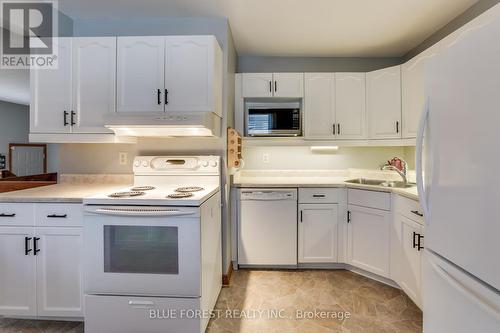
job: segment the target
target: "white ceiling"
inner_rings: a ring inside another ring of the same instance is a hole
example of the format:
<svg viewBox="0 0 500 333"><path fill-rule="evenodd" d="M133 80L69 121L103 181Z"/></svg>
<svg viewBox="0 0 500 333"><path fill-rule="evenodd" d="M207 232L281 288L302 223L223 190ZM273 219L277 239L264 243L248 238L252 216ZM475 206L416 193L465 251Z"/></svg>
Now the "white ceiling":
<svg viewBox="0 0 500 333"><path fill-rule="evenodd" d="M72 18L115 18L119 19L173 17L228 17L236 47L239 54L297 56L401 56L424 40L433 33L479 0L119 0L60 0L60 9Z"/></svg>

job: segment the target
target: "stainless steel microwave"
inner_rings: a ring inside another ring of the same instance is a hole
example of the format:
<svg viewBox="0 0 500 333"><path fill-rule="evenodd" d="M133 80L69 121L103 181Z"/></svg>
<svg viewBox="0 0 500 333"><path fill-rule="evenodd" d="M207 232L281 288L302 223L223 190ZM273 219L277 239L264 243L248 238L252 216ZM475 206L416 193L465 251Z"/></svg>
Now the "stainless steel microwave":
<svg viewBox="0 0 500 333"><path fill-rule="evenodd" d="M302 135L302 119L301 104L298 100L297 102L247 102L245 105L245 136L289 137L296 137Z"/></svg>

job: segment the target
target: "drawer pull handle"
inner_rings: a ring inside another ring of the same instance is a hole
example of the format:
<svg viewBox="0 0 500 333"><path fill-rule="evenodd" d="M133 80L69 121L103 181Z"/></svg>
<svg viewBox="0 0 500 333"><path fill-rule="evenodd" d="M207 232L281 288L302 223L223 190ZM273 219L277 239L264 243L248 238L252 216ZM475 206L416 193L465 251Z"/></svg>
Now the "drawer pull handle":
<svg viewBox="0 0 500 333"><path fill-rule="evenodd" d="M321 194L313 194L313 198L325 198L326 196L327 195Z"/></svg>
<svg viewBox="0 0 500 333"><path fill-rule="evenodd" d="M130 301L128 302L129 306L137 308L150 308L154 306L154 302L150 301Z"/></svg>
<svg viewBox="0 0 500 333"><path fill-rule="evenodd" d="M50 214L52 215L47 215L47 218L67 218L67 214L57 215L59 214Z"/></svg>
<svg viewBox="0 0 500 333"><path fill-rule="evenodd" d="M15 217L16 215L15 213L9 214L2 213L1 212L0 217Z"/></svg>
<svg viewBox="0 0 500 333"><path fill-rule="evenodd" d="M416 210L410 212L421 217L423 217L423 214Z"/></svg>

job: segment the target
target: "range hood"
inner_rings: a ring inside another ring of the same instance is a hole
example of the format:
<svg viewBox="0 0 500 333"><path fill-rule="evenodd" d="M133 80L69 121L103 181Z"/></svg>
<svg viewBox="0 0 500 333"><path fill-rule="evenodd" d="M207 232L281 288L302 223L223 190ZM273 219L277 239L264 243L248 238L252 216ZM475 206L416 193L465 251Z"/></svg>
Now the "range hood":
<svg viewBox="0 0 500 333"><path fill-rule="evenodd" d="M221 119L217 114L209 112L175 113L167 112L164 114L153 114L149 113L139 114L136 113L128 115L123 113L105 116L104 122L106 127L112 130L117 136L146 137L220 137Z"/></svg>

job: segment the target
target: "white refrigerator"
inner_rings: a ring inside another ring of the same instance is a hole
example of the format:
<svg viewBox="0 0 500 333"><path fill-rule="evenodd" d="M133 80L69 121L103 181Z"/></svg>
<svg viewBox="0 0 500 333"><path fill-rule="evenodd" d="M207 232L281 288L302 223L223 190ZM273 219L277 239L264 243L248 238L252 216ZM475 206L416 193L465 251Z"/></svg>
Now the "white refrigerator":
<svg viewBox="0 0 500 333"><path fill-rule="evenodd" d="M500 17L469 32L455 43L441 50L439 54L428 62L426 69L426 109L422 116L417 139L417 178L420 200L424 213L426 224L425 254L423 268L423 295L424 333L500 333Z"/></svg>

